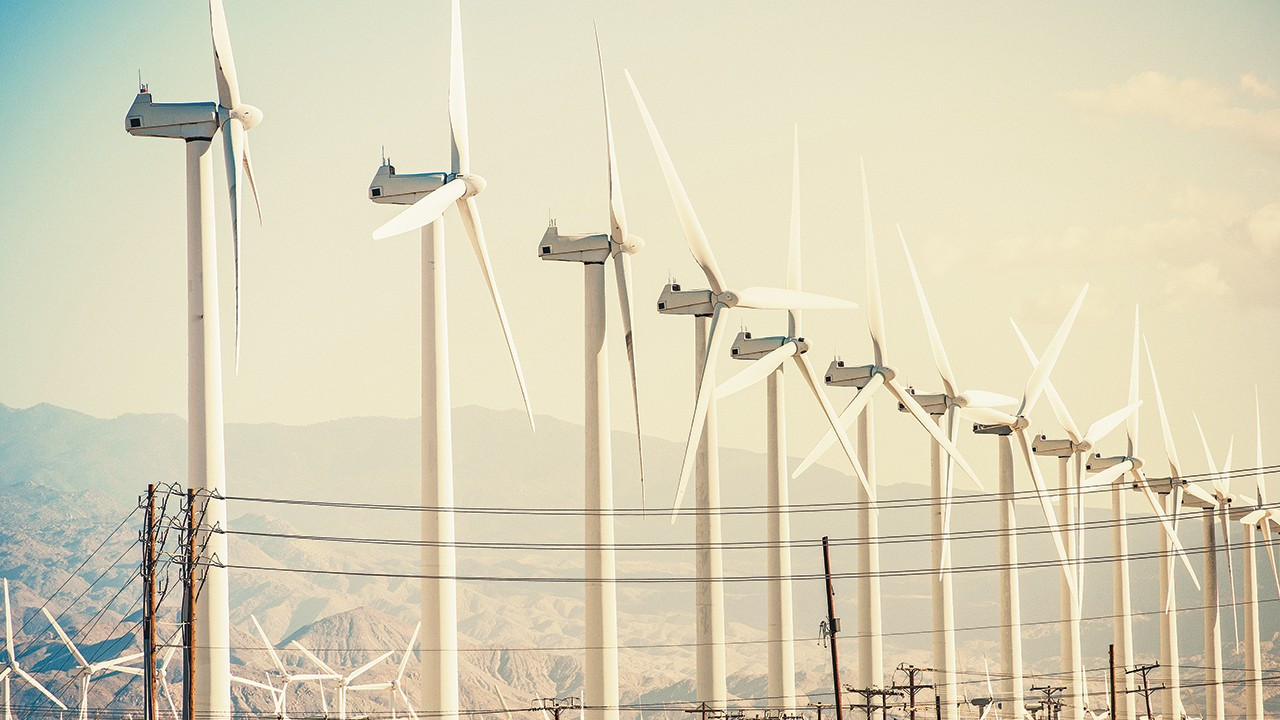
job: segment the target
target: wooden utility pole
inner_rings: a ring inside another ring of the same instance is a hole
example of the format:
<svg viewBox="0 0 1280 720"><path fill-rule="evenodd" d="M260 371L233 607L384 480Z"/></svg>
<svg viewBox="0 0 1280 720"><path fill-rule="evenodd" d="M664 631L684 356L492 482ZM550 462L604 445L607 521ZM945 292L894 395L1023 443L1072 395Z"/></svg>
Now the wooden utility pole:
<svg viewBox="0 0 1280 720"><path fill-rule="evenodd" d="M839 619L834 614L834 592L832 582L829 552L829 537L825 535L822 539L823 550L824 570L826 583L828 616L827 627L830 643L832 664L834 695L834 704L836 720L843 720L843 711L841 697L841 688L838 659L837 636L839 629Z"/></svg>
<svg viewBox="0 0 1280 720"><path fill-rule="evenodd" d="M196 490L187 489L186 522L186 544L184 562L184 608L183 629L185 657L183 674L184 678L184 699L183 720L195 720L195 614L197 587L197 561L199 546L197 535L196 506Z"/></svg>
<svg viewBox="0 0 1280 720"><path fill-rule="evenodd" d="M822 720L822 714L824 707L829 707L821 702L809 702L808 706L816 709L817 713L817 720Z"/></svg>
<svg viewBox="0 0 1280 720"><path fill-rule="evenodd" d="M143 628L144 660L144 720L156 720L156 598L155 575L156 559L155 536L156 532L155 509L155 484L148 484L146 501L142 574L144 585L144 621Z"/></svg>
<svg viewBox="0 0 1280 720"><path fill-rule="evenodd" d="M1142 686L1141 690L1135 690L1132 692L1141 692L1144 697L1146 709L1146 713L1148 720L1153 718L1151 706L1151 693L1157 690L1165 689L1163 684L1158 687L1152 688L1148 686L1148 673L1159 667L1159 663L1153 663L1145 665L1139 666L1131 670L1126 671L1126 674L1140 673L1142 677Z"/></svg>
<svg viewBox="0 0 1280 720"><path fill-rule="evenodd" d="M1108 651L1109 669L1109 695L1111 720L1117 720L1116 685L1115 650L1115 645L1111 644Z"/></svg>
<svg viewBox="0 0 1280 720"><path fill-rule="evenodd" d="M908 703L907 708L910 720L916 720L916 705L915 700L917 693L921 690L934 688L934 684L922 684L916 682L916 676L924 672L932 672L932 668L920 668L902 663L896 668L907 675L907 685L893 685L891 689L907 691Z"/></svg>
<svg viewBox="0 0 1280 720"><path fill-rule="evenodd" d="M1061 708L1061 700L1053 698L1055 694L1060 695L1066 688L1063 686L1049 686L1033 686L1030 688L1032 692L1043 692L1045 696L1043 706L1046 711L1049 720L1054 720L1058 715L1057 711Z"/></svg>

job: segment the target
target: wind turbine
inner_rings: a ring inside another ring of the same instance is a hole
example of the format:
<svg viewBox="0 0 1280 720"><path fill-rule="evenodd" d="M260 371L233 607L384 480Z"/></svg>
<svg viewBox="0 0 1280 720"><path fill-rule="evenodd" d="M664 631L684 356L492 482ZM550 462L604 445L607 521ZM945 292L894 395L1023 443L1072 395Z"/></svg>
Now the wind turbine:
<svg viewBox="0 0 1280 720"><path fill-rule="evenodd" d="M205 528L221 528L222 532L201 531L204 584L198 598L196 612L202 619L197 625L195 657L196 713L220 717L230 715L230 637L227 528L225 455L218 283L213 207L211 140L221 130L231 208L235 282L235 363L238 370L240 323L240 209L243 180L247 180L261 218L247 133L262 121L262 110L242 102L222 0L208 0L218 101L191 103L155 103L147 86L142 85L125 118L126 131L135 136L182 139L185 143L187 198L188 453L188 488L206 490L202 511Z"/></svg>
<svg viewBox="0 0 1280 720"><path fill-rule="evenodd" d="M1050 380L1046 380L1044 393L1058 422L1067 434L1066 439L1051 439L1041 433L1032 442L1032 453L1057 458L1059 473L1059 506L1063 514L1063 542L1076 574L1076 590L1074 594L1064 579L1060 583L1060 615L1067 620L1060 625L1060 654L1062 675L1071 677L1069 706L1075 720L1084 720L1086 701L1081 625L1084 579L1084 539L1081 527L1084 517L1083 494L1079 491L1083 479L1085 459L1098 442L1136 412L1140 403L1135 401L1094 422L1083 432L1079 429ZM1033 369L1039 359L1014 321L1013 328Z"/></svg>
<svg viewBox="0 0 1280 720"><path fill-rule="evenodd" d="M714 257L711 247L654 123L629 73L625 74L641 112L692 253L711 286L706 290L683 290L673 282L664 287L658 302L659 313L695 316L695 343L696 401L672 513L674 523L696 460L698 468L696 534L698 550L695 557L697 638L697 699L722 708L728 696L725 685L723 587L715 580L722 576L718 467L714 396L714 366L725 332L725 319L733 308L788 310L813 309L856 309L855 303L799 291L752 286L738 291L730 289ZM856 471L861 474L852 445L841 429L841 442ZM799 364L806 369L808 383L817 384L803 355ZM823 408L833 425L836 421L835 410L827 402Z"/></svg>
<svg viewBox="0 0 1280 720"><path fill-rule="evenodd" d="M179 715L168 679L167 673L169 664L177 648L171 645L166 651L161 661L158 675L159 683L171 710L171 714L175 720L179 720Z"/></svg>
<svg viewBox="0 0 1280 720"><path fill-rule="evenodd" d="M268 679L268 683L263 683L239 676L232 675L232 682L265 690L269 693L273 703L273 715L279 720L283 720L284 716L282 705L285 692L283 688L276 688Z"/></svg>
<svg viewBox="0 0 1280 720"><path fill-rule="evenodd" d="M491 265L475 199L487 183L471 171L459 0L452 0L451 11L450 88L448 102L451 143L450 172L399 175L385 158L368 188L372 202L410 206L374 233L375 240L421 228L422 264L422 355L421 504L440 510L421 514L422 618L427 626L420 652L424 706L436 709L446 718L458 715L458 667L456 562L449 357L443 212L455 202L488 288L506 343L532 430L534 420L521 366Z"/></svg>
<svg viewBox="0 0 1280 720"><path fill-rule="evenodd" d="M8 578L3 579L5 619L5 632L7 661L4 667L0 672L0 678L3 682L5 720L12 720L11 709L11 676L17 676L44 695L63 711L67 710L65 704L61 701L31 675L21 667L16 658L15 647L13 642L12 621L9 594L9 587Z"/></svg>
<svg viewBox="0 0 1280 720"><path fill-rule="evenodd" d="M628 233L612 132L602 57L597 33L596 41L604 111L609 189L609 233L561 235L553 219L539 244L539 256L545 260L583 263L584 276L584 345L585 455L584 494L587 511L584 519L586 656L584 666L584 693L588 707L600 708L607 717L616 717L619 699L616 571L611 436L609 410L606 317L605 261L613 260L631 379L643 499L643 454L640 423L638 384L632 334L633 330L631 257L644 246L640 237Z"/></svg>
<svg viewBox="0 0 1280 720"><path fill-rule="evenodd" d="M1258 600L1256 546L1260 542L1266 546L1277 588L1280 595L1280 573L1277 569L1273 544L1272 527L1280 528L1280 521L1275 510L1268 507L1263 473L1262 442L1259 397L1255 386L1256 439L1255 484L1257 495L1253 510L1245 514L1239 520L1244 527L1243 552L1245 622L1244 658L1246 718L1261 718L1263 713L1262 662ZM1258 540L1260 530L1262 540Z"/></svg>
<svg viewBox="0 0 1280 720"><path fill-rule="evenodd" d="M414 720L418 717L404 689L402 681L409 659L413 652L413 648L421 628L420 621L415 627L399 665L397 673L393 680L377 683L357 685L352 685L348 689L352 691L366 691L385 690L390 693L391 720L396 720L395 704L398 695L409 714Z"/></svg>
<svg viewBox="0 0 1280 720"><path fill-rule="evenodd" d="M1198 418L1193 414L1212 478L1212 494L1193 482L1186 485L1184 503L1204 508L1204 570L1203 599L1206 676L1205 714L1209 720L1225 720L1220 600L1218 582L1216 523L1221 519L1224 549L1227 562L1236 651L1239 652L1240 644L1230 538L1230 507L1235 498L1230 491L1230 473L1234 443L1232 439L1220 473Z"/></svg>
<svg viewBox="0 0 1280 720"><path fill-rule="evenodd" d="M353 681L374 667L394 653L389 651L344 675L338 672L296 641L292 641L292 645L301 652L327 674L335 676L339 679L337 690L339 720L346 720L347 693Z"/></svg>
<svg viewBox="0 0 1280 720"><path fill-rule="evenodd" d="M80 651L47 608L42 607L41 611L77 663L82 668L79 716L83 720L88 719L88 693L94 674L119 672L136 676L143 676L143 671L138 668L125 666L129 663L142 657L143 653L136 653L124 655L109 660L90 663Z"/></svg>
<svg viewBox="0 0 1280 720"><path fill-rule="evenodd" d="M251 619L258 635L269 654L282 685L280 689L278 712L283 720L288 720L287 709L287 696L289 685L295 682L304 682L308 680L314 680L321 681L329 679L341 679L341 676L335 673L308 674L304 673L290 673L283 664L274 646L268 639L256 616L251 614Z"/></svg>

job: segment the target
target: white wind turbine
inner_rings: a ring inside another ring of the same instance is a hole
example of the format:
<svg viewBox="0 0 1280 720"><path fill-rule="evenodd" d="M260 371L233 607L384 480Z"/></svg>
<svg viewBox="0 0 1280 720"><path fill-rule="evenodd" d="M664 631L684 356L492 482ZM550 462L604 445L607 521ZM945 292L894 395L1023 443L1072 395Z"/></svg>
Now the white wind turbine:
<svg viewBox="0 0 1280 720"><path fill-rule="evenodd" d="M170 646L166 651L161 661L158 671L158 678L161 689L171 710L171 714L174 720L179 720L179 715L168 679L168 666L177 649L175 646Z"/></svg>
<svg viewBox="0 0 1280 720"><path fill-rule="evenodd" d="M251 618L257 633L269 655L276 670L278 678L281 682L278 699L278 713L283 720L287 720L287 699L289 686L293 683L311 680L321 681L331 679L338 680L342 677L336 673L329 672L323 673L290 673L281 660L274 646L269 640L256 617L251 614Z"/></svg>
<svg viewBox="0 0 1280 720"><path fill-rule="evenodd" d="M277 688L271 683L268 677L268 683L263 683L232 674L231 678L232 682L261 689L267 691L272 700L273 706L273 716L279 720L281 720L285 717L282 705L285 691L283 688Z"/></svg>
<svg viewBox="0 0 1280 720"><path fill-rule="evenodd" d="M338 678L337 695L339 720L346 720L347 692L350 688L353 681L379 664L394 653L391 651L387 651L373 660L343 675L327 664L316 655L296 641L290 643L321 669L324 673ZM321 686L321 693L323 696L323 686Z"/></svg>
<svg viewBox="0 0 1280 720"><path fill-rule="evenodd" d="M396 676L393 680L377 683L354 685L347 688L352 691L371 691L384 690L390 693L389 703L391 720L396 720L396 702L398 697L413 720L417 720L417 715L404 688L403 679L405 672L421 627L420 621L415 627L399 665Z"/></svg>
<svg viewBox="0 0 1280 720"><path fill-rule="evenodd" d="M1083 433L1076 424L1050 380L1046 380L1044 393L1057 420L1068 436L1064 439L1050 439L1044 434L1038 435L1032 443L1032 452L1037 455L1054 457L1058 460L1059 478L1059 507L1062 513L1061 521L1064 527L1063 542L1076 577L1076 591L1074 595L1064 579L1060 581L1060 615L1067 620L1060 625L1060 667L1064 677L1071 677L1067 703L1075 720L1084 720L1086 701L1081 625L1084 583L1084 539L1081 527L1084 517L1083 495L1080 490L1085 468L1085 460L1098 442L1136 412L1141 402L1136 400L1093 423ZM1015 322L1013 328L1032 367L1037 364L1037 357Z"/></svg>
<svg viewBox="0 0 1280 720"><path fill-rule="evenodd" d="M80 679L80 700L79 715L82 720L88 720L88 696L89 688L95 674L118 672L141 677L144 673L140 668L128 667L127 664L142 657L143 653L126 654L109 660L93 662L87 660L47 608L42 607L41 611L83 672Z"/></svg>
<svg viewBox="0 0 1280 720"><path fill-rule="evenodd" d="M196 671L196 711L202 715L223 716L230 714L230 637L227 528L225 455L219 305L213 206L211 142L221 130L231 209L235 283L235 356L238 369L240 324L240 222L243 179L247 180L260 214L247 133L262 121L262 110L242 102L222 0L208 0L217 93L217 102L185 103L154 103L147 87L142 85L126 116L126 130L133 136L173 138L185 141L187 208L188 446L188 488L209 491L202 511L206 528L220 527L224 532L203 532L201 564L205 566L205 581L197 602Z"/></svg>
<svg viewBox="0 0 1280 720"><path fill-rule="evenodd" d="M538 254L544 260L582 263L584 274L584 349L585 453L584 495L587 512L584 519L586 634L583 690L587 706L601 709L609 717L616 716L619 698L616 571L611 433L609 410L606 316L606 261L613 261L630 373L637 434L640 479L643 499L643 454L640 423L638 382L633 344L633 317L631 256L643 248L643 240L628 232L618 170L598 34L596 40L603 103L609 192L609 233L561 235L553 219L539 244Z"/></svg>
<svg viewBox="0 0 1280 720"><path fill-rule="evenodd" d="M66 705L55 696L31 675L21 667L16 657L16 652L13 640L12 621L9 593L9 584L6 577L3 581L5 619L6 661L5 666L0 671L0 681L3 681L4 707L4 720L12 720L11 707L11 676L16 676L40 692L62 710L67 710Z"/></svg>
<svg viewBox="0 0 1280 720"><path fill-rule="evenodd" d="M386 159L370 183L369 197L373 202L410 206L374 233L375 240L421 228L422 264L422 357L421 504L441 510L421 513L421 587L422 617L426 627L420 653L424 704L450 718L458 714L457 602L454 498L446 278L443 212L455 202L490 294L512 362L531 428L534 420L526 385L506 313L498 290L474 196L484 190L485 180L471 171L459 0L452 0L451 11L450 87L448 102L452 161L448 172L399 175Z"/></svg>
<svg viewBox="0 0 1280 720"><path fill-rule="evenodd" d="M1218 541L1216 535L1216 524L1221 521L1224 550L1227 563L1236 651L1240 651L1240 643L1230 537L1230 508L1236 497L1230 493L1230 473L1234 444L1231 438L1220 473L1198 418L1193 412L1194 418L1211 475L1213 492L1209 492L1195 483L1188 483L1185 488L1184 504L1202 507L1204 511L1204 571L1203 598L1206 683L1205 714L1211 720L1225 720L1225 706L1220 601L1218 578Z"/></svg>
<svg viewBox="0 0 1280 720"><path fill-rule="evenodd" d="M1268 507L1264 482L1260 412L1260 403L1255 385L1256 441L1255 484L1257 501L1247 502L1255 508L1245 513L1239 520L1244 527L1243 554L1245 629L1244 652L1246 718L1261 718L1263 713L1263 672L1258 601L1256 545L1260 543L1266 545L1277 589L1280 596L1280 572L1277 567L1273 545L1275 537L1272 533L1272 527L1280 529L1280 521L1275 510Z"/></svg>
<svg viewBox="0 0 1280 720"><path fill-rule="evenodd" d="M725 684L723 587L716 581L722 574L717 447L714 401L714 367L725 333L726 317L734 307L781 310L820 309L857 309L854 303L800 291L758 287L734 291L728 287L690 201L654 123L629 73L625 74L636 99L692 254L712 287L705 290L682 290L674 282L664 288L657 307L662 314L695 315L695 343L696 401L672 513L674 523L697 457L698 473L696 535L698 549L695 560L696 583L697 665L696 697L721 708L728 697ZM841 429L840 440L857 473L861 474L852 445ZM817 384L807 359L800 355L798 364L811 387ZM835 412L824 396L824 410L833 426L836 422Z"/></svg>

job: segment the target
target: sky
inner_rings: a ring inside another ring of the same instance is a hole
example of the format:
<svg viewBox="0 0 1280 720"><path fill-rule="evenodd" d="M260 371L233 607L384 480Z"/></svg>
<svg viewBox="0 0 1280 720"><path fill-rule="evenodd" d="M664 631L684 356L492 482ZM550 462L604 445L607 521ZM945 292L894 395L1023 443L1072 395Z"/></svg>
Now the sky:
<svg viewBox="0 0 1280 720"><path fill-rule="evenodd" d="M646 434L677 440L686 434L694 397L690 320L657 315L653 303L667 278L702 286L622 69L630 70L660 130L731 286L780 285L785 281L792 133L799 128L805 289L867 303L859 160L866 164L886 311L890 365L923 392L940 387L896 229L909 241L961 385L1019 396L1029 368L1008 322L1012 316L1041 350L1083 284L1091 290L1052 380L1082 426L1124 405L1135 305L1140 312L1184 464L1203 471L1192 415L1197 412L1217 453L1235 435L1238 456L1253 457L1253 388L1262 400L1264 431L1280 426L1275 357L1280 350L1280 60L1273 41L1280 5L1194 2L934 4L715 2L463 2L473 170L489 181L478 203L536 413L582 421L582 279L573 264L540 262L535 251L550 216L567 232L601 232L609 221L603 128L592 23L600 29L629 225L647 244L634 259L642 413ZM243 231L243 344L239 374L231 373L231 246L221 157L214 161L228 422L304 424L351 416L419 415L420 244L416 233L374 242L369 234L395 212L365 197L384 148L401 172L447 170L448 2L225 1L242 94L266 116L251 136L264 221ZM2 0L0 12L0 203L0 402L17 408L47 402L103 417L132 413L186 413L184 154L177 141L130 137L122 127L140 72L158 103L216 98L205 3ZM446 217L454 404L516 410L521 400L476 262L451 210ZM820 370L837 354L854 365L871 361L865 311L805 314L812 361ZM880 440L882 483L922 479L926 441L884 396ZM761 448L764 435L763 387L722 402L720 440L726 447ZM794 373L788 380L789 452L802 456L821 432L822 420ZM610 287L612 413L615 429L631 423L625 357ZM1161 453L1149 371L1143 368L1142 442L1150 459ZM738 314L757 335L784 331L781 313ZM984 440L961 439L979 471L994 477L993 453ZM1040 432L1059 433L1044 403L1032 415ZM739 368L725 356L722 378ZM1123 450L1120 433L1104 449Z"/></svg>

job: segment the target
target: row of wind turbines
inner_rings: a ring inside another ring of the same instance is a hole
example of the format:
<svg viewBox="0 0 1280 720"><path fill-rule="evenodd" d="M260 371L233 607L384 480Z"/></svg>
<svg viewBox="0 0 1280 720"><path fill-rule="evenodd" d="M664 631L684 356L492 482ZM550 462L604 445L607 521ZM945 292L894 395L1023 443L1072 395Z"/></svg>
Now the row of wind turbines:
<svg viewBox="0 0 1280 720"><path fill-rule="evenodd" d="M796 708L786 484L838 442L857 480L859 555L857 683L868 687L884 679L876 515L875 396L883 388L929 437L931 493L942 502L932 518L932 557L939 574L932 594L933 660L949 720L956 718L956 655L949 506L957 467L982 490L982 483L956 446L962 420L973 421L975 433L996 436L1001 503L1001 661L1007 678L999 693L1019 716L1023 703L1018 564L1013 505L1015 440L1050 528L1061 568L1062 668L1070 677L1073 720L1084 720L1080 619L1083 588L1082 489L1113 484L1116 640L1121 662L1133 665L1124 486L1136 488L1159 519L1167 561L1161 565L1162 662L1168 669L1168 715L1179 714L1174 556L1196 577L1175 531L1183 505L1205 508L1207 544L1214 548L1216 527L1237 518L1245 523L1246 664L1259 679L1255 528L1280 527L1262 494L1243 502L1257 509L1240 518L1224 479L1215 479L1213 494L1183 481L1158 388L1156 394L1173 483L1156 487L1145 477L1137 451L1137 327L1128 404L1080 432L1048 379L1086 295L1083 289L1049 345L1039 355L1026 345L1031 368L1020 399L958 385L903 238L943 392L919 395L899 381L888 351L869 199L864 189L868 327L874 354L864 366L834 361L820 380L807 356L801 314L807 310L855 310L856 303L800 290L798 137L796 147L786 287L730 287L637 87L627 74L690 248L709 286L691 291L672 281L660 292L659 313L693 316L696 400L673 509L673 521L692 476L696 508L697 699L723 708L727 703L720 543L716 400L767 380L769 537L768 571L769 692L782 708ZM155 103L144 85L126 116L126 129L133 135L182 139L187 147L189 374L189 485L213 491L206 510L209 527L226 526L221 360L212 189L212 142L221 131L232 217L238 355L241 195L246 179L257 203L247 132L263 120L263 112L241 101L222 0L209 0L218 101L198 103ZM584 705L591 720L618 717L618 631L607 364L605 263L613 262L640 439L639 388L633 343L632 258L645 244L627 230L601 58L600 65L609 179L609 228L600 234L563 235L553 221L537 247L542 259L584 264L586 635ZM370 201L407 207L373 234L376 239L420 230L422 249L422 505L449 509L453 503L444 211L455 205L498 316L532 430L534 413L490 259L476 200L487 184L471 167L459 2L452 0L449 108L451 144L449 170L405 175L384 159L368 189ZM449 718L458 715L457 619L453 514L422 513L423 685L422 706ZM226 534L208 533L208 578L197 608L197 713L230 712L229 615ZM783 378L789 364L804 380L831 429L797 469L787 468ZM764 337L741 331L731 344L730 357L752 362L740 374L719 385L715 375L732 314L754 309L787 311L786 334ZM1214 550L1205 554L1207 626L1219 683L1211 685L1211 716L1221 718L1221 654ZM1046 396L1067 438L1031 434L1029 414ZM1128 451L1106 459L1092 452L1098 442L1122 423L1128 428ZM1059 459L1058 511L1034 456ZM839 413L823 386L857 388L854 399ZM1261 684L1249 684L1250 717L1261 716ZM1131 697L1117 717L1136 718ZM856 444L846 431L857 422Z"/></svg>

